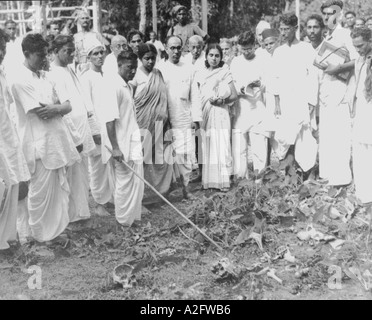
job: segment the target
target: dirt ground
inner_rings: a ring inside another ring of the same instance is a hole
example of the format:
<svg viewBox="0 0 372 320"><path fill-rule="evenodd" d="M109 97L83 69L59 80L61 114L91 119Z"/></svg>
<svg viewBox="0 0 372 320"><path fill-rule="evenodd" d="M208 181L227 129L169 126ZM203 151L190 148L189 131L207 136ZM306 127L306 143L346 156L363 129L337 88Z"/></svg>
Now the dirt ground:
<svg viewBox="0 0 372 320"><path fill-rule="evenodd" d="M342 246L333 248L331 240L324 237L318 238L305 234L304 239L299 239L299 231L306 231L309 221L301 218L292 211L281 208L282 204L274 204L274 209L265 219L265 224L261 225L256 213L239 212L226 208L220 212L216 205L222 206L227 204L227 200L237 196L240 185L226 195L202 191L199 185L193 183L193 193L200 201L183 201L180 190L174 191L169 200L196 223L224 249L221 253L165 204L158 204L147 207L151 211L143 215L141 223L130 229L125 229L117 224L113 215L109 217L97 217L92 204L92 219L87 222L75 224L69 228L59 242L42 246L30 243L22 247L14 247L8 252L0 256L0 299L41 300L131 300L135 299L198 300L214 299L221 300L247 300L360 299L371 300L372 257L368 240L368 218L361 213L357 220L343 221L332 216L312 220L314 229L323 231L322 235L333 234L343 241ZM34 265L41 268L41 288L29 289ZM201 216L196 214L200 208L199 204L207 206L202 209L210 215ZM115 283L113 279L114 270L117 265L116 275L122 283ZM212 204L209 199L213 199L214 210L206 207ZM230 210L232 214L221 214ZM219 205L216 199L221 199Z"/></svg>

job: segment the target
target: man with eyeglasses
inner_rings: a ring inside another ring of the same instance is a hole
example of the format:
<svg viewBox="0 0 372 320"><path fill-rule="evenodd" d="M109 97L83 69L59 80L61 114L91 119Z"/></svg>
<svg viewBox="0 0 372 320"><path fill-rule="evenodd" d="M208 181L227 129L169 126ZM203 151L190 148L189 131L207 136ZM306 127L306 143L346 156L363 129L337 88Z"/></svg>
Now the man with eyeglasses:
<svg viewBox="0 0 372 320"><path fill-rule="evenodd" d="M350 165L351 151L351 124L349 104L352 98L352 90L348 90L347 82L343 81L336 77L338 73L354 69L354 62L358 55L353 45L350 35L350 30L343 28L340 23L340 14L335 20L330 18L334 15L336 6L339 12L343 9L343 1L329 0L322 5L321 10L328 32L324 40L338 49L347 50L351 63L337 66L329 65L320 76L319 95L319 176L327 181L329 185L340 186L351 184L352 176Z"/></svg>
<svg viewBox="0 0 372 320"><path fill-rule="evenodd" d="M192 69L187 65L180 61L182 53L183 43L181 39L177 36L169 36L166 42L166 50L170 59L164 63L160 64L159 69L162 73L167 89L169 105L169 113L172 130L172 137L167 138L173 142L172 146L174 150L176 177L181 180L183 191L183 195L185 199L192 199L194 198L189 189L190 176L192 171L192 162L195 149L192 139L193 139L192 130L193 123L191 102L192 90L192 80L193 76Z"/></svg>
<svg viewBox="0 0 372 320"><path fill-rule="evenodd" d="M317 152L316 142L312 135L312 120L311 115L317 103L317 83L316 72L313 62L315 58L315 51L310 43L300 41L296 38L296 34L298 26L298 19L295 13L291 12L280 17L280 26L279 30L284 44L276 49L273 55L274 74L275 114L278 120L276 130L274 135L273 148L277 155L281 161L281 169L289 170L293 166L295 159L305 173L309 173L315 164Z"/></svg>
<svg viewBox="0 0 372 320"><path fill-rule="evenodd" d="M249 179L248 164L248 142L250 142L253 160L254 171L260 172L266 167L268 142L267 141L268 133L264 131L261 124L264 119L264 115L265 107L262 98L262 91L263 87L261 82L263 73L263 67L261 58L257 57L255 53L255 35L252 31L247 31L238 36L238 47L241 54L232 61L231 66L231 71L239 97L232 125L232 151L234 163L234 173L237 178Z"/></svg>
<svg viewBox="0 0 372 320"><path fill-rule="evenodd" d="M117 74L117 58L121 52L125 51L128 47L128 43L126 38L120 35L119 35L112 37L111 44L111 49L112 53L107 56L106 58L102 69L104 73Z"/></svg>

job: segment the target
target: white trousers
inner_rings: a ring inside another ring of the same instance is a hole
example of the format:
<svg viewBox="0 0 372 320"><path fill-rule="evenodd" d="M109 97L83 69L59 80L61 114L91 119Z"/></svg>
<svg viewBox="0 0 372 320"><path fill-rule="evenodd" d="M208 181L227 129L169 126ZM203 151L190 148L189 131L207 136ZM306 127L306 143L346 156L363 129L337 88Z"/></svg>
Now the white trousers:
<svg viewBox="0 0 372 320"><path fill-rule="evenodd" d="M8 242L17 240L17 231L16 226L17 216L18 200L19 184L9 187L5 200L3 209L0 213L0 250L4 250L9 248Z"/></svg>

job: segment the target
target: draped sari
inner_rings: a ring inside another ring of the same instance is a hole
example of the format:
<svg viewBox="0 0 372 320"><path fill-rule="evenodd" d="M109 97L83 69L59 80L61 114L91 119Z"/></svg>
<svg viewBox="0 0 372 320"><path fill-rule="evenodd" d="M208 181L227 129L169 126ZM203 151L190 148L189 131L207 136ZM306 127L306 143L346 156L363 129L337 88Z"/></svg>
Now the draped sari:
<svg viewBox="0 0 372 320"><path fill-rule="evenodd" d="M232 175L233 167L231 148L231 124L228 105L220 106L213 106L209 101L210 98L218 98L226 99L231 95L231 91L229 85L233 80L229 70L226 66L212 71L206 70L199 73L196 78L198 83L202 105L203 117L202 129L203 151L203 178L202 183L204 189L212 188L219 189L230 188L230 175Z"/></svg>
<svg viewBox="0 0 372 320"><path fill-rule="evenodd" d="M173 164L171 159L172 155L170 151L171 141L164 141L164 136L169 128L168 103L167 90L161 72L154 68L148 77L139 67L134 83L137 87L136 93L134 98L136 110L137 121L140 128L143 139L144 161L144 178L162 194L166 194L169 190L173 174ZM156 196L146 185L143 203L152 203L158 201Z"/></svg>

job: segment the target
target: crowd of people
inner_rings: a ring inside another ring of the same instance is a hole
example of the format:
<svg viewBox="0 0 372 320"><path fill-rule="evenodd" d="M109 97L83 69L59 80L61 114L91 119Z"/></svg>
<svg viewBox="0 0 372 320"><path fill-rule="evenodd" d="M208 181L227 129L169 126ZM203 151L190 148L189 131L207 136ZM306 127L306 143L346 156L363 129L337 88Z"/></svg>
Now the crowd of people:
<svg viewBox="0 0 372 320"><path fill-rule="evenodd" d="M315 13L308 18L305 26L306 40L297 39L298 17L292 12L281 15L279 29L274 29L265 21L261 21L254 30L246 30L239 35L235 45L230 39L221 38L219 43L211 43L208 34L186 20L188 9L182 5L174 8L178 23L170 29L164 45L152 31L148 42L139 30L131 30L126 37L117 33L108 39L90 29L90 17L86 12L79 15L81 31L75 34L60 34L59 29L50 25L48 37L32 32L21 39L15 37L15 22L8 21L0 32L1 91L0 106L0 250L7 249L12 241L27 242L30 238L43 243L58 238L70 224L83 222L90 218L89 199L91 193L99 216L108 216L107 207L114 204L116 220L123 226L130 227L140 219L144 204L153 202L156 195L143 183L144 178L161 194L167 196L180 185L184 199L193 200L189 182L201 183L203 189L216 189L226 193L238 179L253 179L259 187L261 174L272 162L271 156L274 152L284 173L292 166L298 166L305 179L319 166L319 180L332 186L341 187L354 183L356 195L371 211L372 151L372 39L371 26L356 25L355 14L346 13L347 28L330 22L335 5L343 9L343 1L326 0L319 14ZM253 161L253 172L248 164Z"/></svg>

